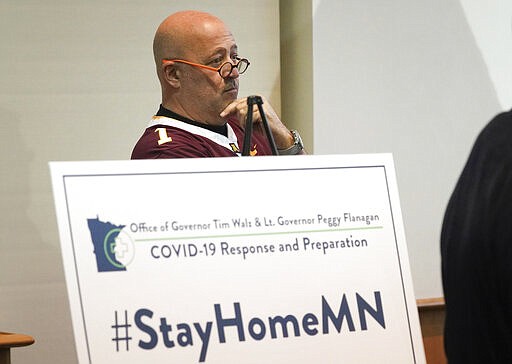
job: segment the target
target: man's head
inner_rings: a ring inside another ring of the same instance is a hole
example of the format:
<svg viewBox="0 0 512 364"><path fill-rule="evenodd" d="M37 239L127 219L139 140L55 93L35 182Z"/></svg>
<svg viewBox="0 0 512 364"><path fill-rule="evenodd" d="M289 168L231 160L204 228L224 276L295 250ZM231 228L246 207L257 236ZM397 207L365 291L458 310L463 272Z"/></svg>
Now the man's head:
<svg viewBox="0 0 512 364"><path fill-rule="evenodd" d="M218 115L228 104L236 99L238 95L238 71L235 67L227 78L222 78L217 72L181 62L176 62L168 60L181 60L217 68L226 62L236 63L238 52L234 37L224 23L219 18L207 13L195 11L182 11L169 16L161 23L156 32L153 47L157 72L162 88L162 102L163 106L191 119L204 123L219 125L226 122Z"/></svg>

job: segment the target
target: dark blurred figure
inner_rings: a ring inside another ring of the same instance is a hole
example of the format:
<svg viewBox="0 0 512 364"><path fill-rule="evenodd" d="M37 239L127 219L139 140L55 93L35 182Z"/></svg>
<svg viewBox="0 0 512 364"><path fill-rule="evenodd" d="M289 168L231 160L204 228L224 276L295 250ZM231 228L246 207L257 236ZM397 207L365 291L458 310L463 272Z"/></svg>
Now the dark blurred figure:
<svg viewBox="0 0 512 364"><path fill-rule="evenodd" d="M466 165L453 192L445 214L441 236L442 272L444 292L446 303L445 344L446 355L450 364L493 363L512 363L512 111L498 114L482 131L474 145Z"/></svg>

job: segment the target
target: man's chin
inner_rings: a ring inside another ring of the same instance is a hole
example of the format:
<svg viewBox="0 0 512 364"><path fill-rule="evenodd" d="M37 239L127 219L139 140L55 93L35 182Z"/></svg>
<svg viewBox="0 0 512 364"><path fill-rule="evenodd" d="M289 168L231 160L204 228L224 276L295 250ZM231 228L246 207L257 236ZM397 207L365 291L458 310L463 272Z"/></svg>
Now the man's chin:
<svg viewBox="0 0 512 364"><path fill-rule="evenodd" d="M227 107L232 103L237 100L238 96L238 92L224 92L222 95L222 108L224 109Z"/></svg>

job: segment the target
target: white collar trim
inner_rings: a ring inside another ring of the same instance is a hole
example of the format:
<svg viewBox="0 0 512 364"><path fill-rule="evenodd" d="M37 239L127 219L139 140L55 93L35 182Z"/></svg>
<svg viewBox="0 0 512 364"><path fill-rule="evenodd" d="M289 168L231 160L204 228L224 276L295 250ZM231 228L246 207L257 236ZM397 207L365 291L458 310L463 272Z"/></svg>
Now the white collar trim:
<svg viewBox="0 0 512 364"><path fill-rule="evenodd" d="M178 120L163 116L153 116L148 125L148 127L152 127L158 125L164 125L169 126L183 130L193 134L201 136L206 138L214 142L219 145L224 147L231 151L233 151L232 145L234 144L239 151L240 149L238 143L237 137L232 128L229 124L226 124L227 128L227 137L223 135L204 128L189 124ZM237 156L241 156L241 152L236 152Z"/></svg>

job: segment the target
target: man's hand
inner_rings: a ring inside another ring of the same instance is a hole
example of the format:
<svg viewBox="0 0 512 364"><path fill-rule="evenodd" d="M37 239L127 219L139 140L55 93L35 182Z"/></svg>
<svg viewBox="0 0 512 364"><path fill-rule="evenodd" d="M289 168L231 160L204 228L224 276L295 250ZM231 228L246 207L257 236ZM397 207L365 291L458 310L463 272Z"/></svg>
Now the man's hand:
<svg viewBox="0 0 512 364"><path fill-rule="evenodd" d="M283 150L291 147L294 143L294 138L292 134L282 122L268 101L262 97L263 107L268 124L273 136L277 148ZM245 123L248 110L247 98L241 98L243 99L238 99L230 103L220 114L221 118L235 117L239 122L242 127L245 127ZM254 128L257 128L264 133L264 129L257 105L254 105L253 110L253 120Z"/></svg>

